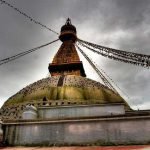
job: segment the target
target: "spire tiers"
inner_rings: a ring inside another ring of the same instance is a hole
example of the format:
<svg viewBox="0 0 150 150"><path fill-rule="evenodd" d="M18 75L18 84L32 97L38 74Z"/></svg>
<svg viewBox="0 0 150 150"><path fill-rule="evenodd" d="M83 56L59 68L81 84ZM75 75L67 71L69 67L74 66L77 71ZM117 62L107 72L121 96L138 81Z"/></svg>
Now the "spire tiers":
<svg viewBox="0 0 150 150"><path fill-rule="evenodd" d="M77 39L76 32L76 27L71 24L71 20L68 18L66 22L66 24L61 27L61 32L59 38L63 43L62 44L58 51L54 57L52 63L48 65L50 66L48 68L51 75L51 76L60 75L77 75L85 77L86 76L85 73L82 62L81 62L78 54L75 47L75 43Z"/></svg>
<svg viewBox="0 0 150 150"><path fill-rule="evenodd" d="M71 20L68 18L66 22L66 24L61 27L61 35L60 33L59 39L63 42L68 40L72 40L74 43L77 39L76 32L76 27L71 24Z"/></svg>

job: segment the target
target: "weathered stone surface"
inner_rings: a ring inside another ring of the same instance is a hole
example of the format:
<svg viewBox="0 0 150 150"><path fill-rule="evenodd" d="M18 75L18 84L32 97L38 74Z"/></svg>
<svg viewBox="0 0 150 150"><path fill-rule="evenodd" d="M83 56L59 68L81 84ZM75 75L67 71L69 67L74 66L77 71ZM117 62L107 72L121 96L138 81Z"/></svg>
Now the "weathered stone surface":
<svg viewBox="0 0 150 150"><path fill-rule="evenodd" d="M27 105L23 113L22 114L22 119L37 119L38 114L37 109L37 108L31 105L32 106Z"/></svg>
<svg viewBox="0 0 150 150"><path fill-rule="evenodd" d="M8 123L4 125L6 130L4 136L5 142L11 145L57 145L88 144L94 143L105 144L113 144L111 143L120 144L142 144L150 142L150 117L148 116L146 117L129 117L94 119L71 120L65 121L53 121L29 122Z"/></svg>
<svg viewBox="0 0 150 150"><path fill-rule="evenodd" d="M43 79L36 82L28 86L21 90L13 96L8 99L3 106L1 110L1 114L4 120L5 119L16 119L21 118L21 115L26 105L34 105L35 107L42 106L46 105L48 102L48 105L66 105L95 104L121 103L125 104L126 108L126 109L130 109L128 105L121 96L117 94L113 91L107 87L100 83L90 79L79 76L72 75L68 75L63 78L62 86L58 86L61 76L55 76ZM45 97L46 101L43 100Z"/></svg>
<svg viewBox="0 0 150 150"><path fill-rule="evenodd" d="M66 99L67 100L73 99L78 101L79 100L92 100L96 99L102 101L103 103L106 102L118 102L123 102L123 100L122 98L107 87L100 83L90 79L79 76L69 75L67 77L66 75L63 81L63 85L61 87L57 86L60 76L53 76L53 77L40 80L30 85L23 89L7 100L4 106L7 106L13 104L35 100L41 99L44 97L46 97L51 100Z"/></svg>
<svg viewBox="0 0 150 150"><path fill-rule="evenodd" d="M72 118L76 118L91 117L108 116L125 114L125 112L124 105L120 104L116 105L106 104L108 105L85 105L69 106L65 106L49 107L47 106L38 108L38 114L39 118L46 119L55 119Z"/></svg>

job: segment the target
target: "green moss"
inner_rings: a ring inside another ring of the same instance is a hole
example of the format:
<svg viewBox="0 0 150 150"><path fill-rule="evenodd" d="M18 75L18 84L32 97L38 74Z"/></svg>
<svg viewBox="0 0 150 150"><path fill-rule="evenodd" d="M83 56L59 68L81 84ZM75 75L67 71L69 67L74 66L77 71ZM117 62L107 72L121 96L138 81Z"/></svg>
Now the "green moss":
<svg viewBox="0 0 150 150"><path fill-rule="evenodd" d="M82 101L87 101L91 103L97 101L98 101L101 103L119 103L124 101L120 96L114 93L110 90L102 88L101 89L95 88L81 88L68 86L64 86L62 87L49 87L42 89L38 89L34 91L31 93L25 95L19 94L15 95L13 98L6 100L8 101L4 104L7 105L9 105L21 103L25 102L36 101L40 99L43 99L43 97L47 97L50 100L73 100L77 102Z"/></svg>
<svg viewBox="0 0 150 150"><path fill-rule="evenodd" d="M15 97L8 99L5 103L5 105L13 104L18 103L22 103L23 101L23 95L21 94L16 94Z"/></svg>
<svg viewBox="0 0 150 150"><path fill-rule="evenodd" d="M57 89L54 87L50 87L49 90L50 94L49 92L49 97L47 98L52 99L56 99L57 95Z"/></svg>

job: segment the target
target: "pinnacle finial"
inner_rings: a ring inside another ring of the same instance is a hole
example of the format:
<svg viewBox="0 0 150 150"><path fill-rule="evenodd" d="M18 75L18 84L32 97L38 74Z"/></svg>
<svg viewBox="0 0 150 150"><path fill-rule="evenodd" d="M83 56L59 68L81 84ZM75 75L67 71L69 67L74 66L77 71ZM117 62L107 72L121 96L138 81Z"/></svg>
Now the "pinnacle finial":
<svg viewBox="0 0 150 150"><path fill-rule="evenodd" d="M71 19L69 17L66 22L66 25L71 25Z"/></svg>

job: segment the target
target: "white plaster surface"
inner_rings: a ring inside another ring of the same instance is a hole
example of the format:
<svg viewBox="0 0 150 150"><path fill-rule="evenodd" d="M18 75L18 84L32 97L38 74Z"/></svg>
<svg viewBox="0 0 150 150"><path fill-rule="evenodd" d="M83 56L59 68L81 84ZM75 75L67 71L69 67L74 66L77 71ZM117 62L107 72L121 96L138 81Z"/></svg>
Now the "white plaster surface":
<svg viewBox="0 0 150 150"><path fill-rule="evenodd" d="M69 106L49 107L42 107L38 109L38 114L40 118L53 119L70 118L88 117L103 116L107 116L118 115L125 114L124 105L110 105L106 104L108 105L93 105L77 106Z"/></svg>

